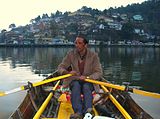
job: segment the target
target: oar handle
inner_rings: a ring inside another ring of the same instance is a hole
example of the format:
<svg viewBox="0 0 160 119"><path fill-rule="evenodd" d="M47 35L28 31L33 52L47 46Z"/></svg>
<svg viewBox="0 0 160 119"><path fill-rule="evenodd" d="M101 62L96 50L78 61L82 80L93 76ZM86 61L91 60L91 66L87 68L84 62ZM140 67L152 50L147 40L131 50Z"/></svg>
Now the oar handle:
<svg viewBox="0 0 160 119"><path fill-rule="evenodd" d="M56 77L42 81L34 83L33 82L33 87L34 87L48 83L62 79L67 78L73 75L71 74L68 74L64 75Z"/></svg>

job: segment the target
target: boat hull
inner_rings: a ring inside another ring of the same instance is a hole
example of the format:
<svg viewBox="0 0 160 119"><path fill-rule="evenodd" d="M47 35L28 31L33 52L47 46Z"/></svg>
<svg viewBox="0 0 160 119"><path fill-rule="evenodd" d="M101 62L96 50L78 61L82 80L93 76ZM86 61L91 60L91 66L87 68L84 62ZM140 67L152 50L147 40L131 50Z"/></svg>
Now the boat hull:
<svg viewBox="0 0 160 119"><path fill-rule="evenodd" d="M109 89L110 91L110 93L108 94L104 93L105 94L98 94L102 99L100 99L101 103L94 102L94 106L98 114L98 115L102 116L111 116L111 115L118 118L118 119L122 119L126 118L124 117L113 103L111 99L110 101L109 95L110 94L117 100L133 119L154 119L147 113L133 100L128 92L116 90L114 89ZM56 84L54 83L50 83L42 86L34 87L32 89L28 90L28 92L24 100L23 101L17 109L10 117L12 119L29 119L33 118L36 113L46 98L50 92L48 89L47 91L48 87L52 87ZM53 97L47 106L47 107L41 116L42 117L49 118L62 119L62 116L60 116L65 114L65 118L63 115L63 119L69 119L70 114L74 112L73 111L71 108L71 104L69 99L71 98L66 97L65 102L63 99L63 101L58 100L62 93L62 92L55 91ZM62 106L63 109L62 112L60 111ZM70 108L66 107L70 104ZM104 111L106 111L105 113L101 113ZM66 103L65 105L64 102ZM102 102L103 99L103 103ZM66 102L67 100L67 104ZM67 112L68 110L68 114Z"/></svg>

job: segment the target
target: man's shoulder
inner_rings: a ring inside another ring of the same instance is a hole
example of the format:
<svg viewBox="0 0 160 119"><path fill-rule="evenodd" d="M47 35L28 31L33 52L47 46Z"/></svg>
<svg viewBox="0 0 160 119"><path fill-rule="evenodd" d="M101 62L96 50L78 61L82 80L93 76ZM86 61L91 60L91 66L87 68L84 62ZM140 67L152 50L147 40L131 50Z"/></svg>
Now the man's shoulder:
<svg viewBox="0 0 160 119"><path fill-rule="evenodd" d="M71 50L69 50L67 54L70 55L74 55L75 54L75 50L73 49Z"/></svg>
<svg viewBox="0 0 160 119"><path fill-rule="evenodd" d="M92 56L97 55L97 53L89 49L88 50L88 54Z"/></svg>

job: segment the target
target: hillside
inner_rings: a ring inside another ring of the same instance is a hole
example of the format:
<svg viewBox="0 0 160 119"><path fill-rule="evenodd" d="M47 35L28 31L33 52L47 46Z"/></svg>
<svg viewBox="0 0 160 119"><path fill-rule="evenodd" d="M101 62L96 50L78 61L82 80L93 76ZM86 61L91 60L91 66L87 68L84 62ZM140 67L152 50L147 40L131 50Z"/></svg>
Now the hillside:
<svg viewBox="0 0 160 119"><path fill-rule="evenodd" d="M12 30L7 32L4 29L0 36L0 42L3 43L24 43L24 41L28 44L30 41L25 41L26 39L32 39L32 44L33 43L40 44L52 44L52 39L62 39L66 42L72 42L77 34L82 33L86 35L87 39L107 44L113 43L112 44L118 43L119 41L123 41L127 43L133 42L137 44L140 44L148 42L160 43L160 0L149 0L139 4L132 4L125 7L122 6L117 8L111 8L100 11L98 9L94 9L84 6L80 9L72 13L68 12L63 13L59 11L50 15L46 14L40 15L35 18L31 19L31 24L22 27L18 27L17 28L15 24L11 24L10 27Z"/></svg>

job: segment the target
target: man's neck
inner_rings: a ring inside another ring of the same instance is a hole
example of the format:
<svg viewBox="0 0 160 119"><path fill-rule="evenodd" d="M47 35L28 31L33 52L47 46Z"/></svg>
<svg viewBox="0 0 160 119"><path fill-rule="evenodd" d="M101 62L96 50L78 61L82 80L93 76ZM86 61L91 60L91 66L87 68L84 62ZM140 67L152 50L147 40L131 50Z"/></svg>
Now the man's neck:
<svg viewBox="0 0 160 119"><path fill-rule="evenodd" d="M85 49L80 52L78 53L82 56L85 55L87 51L87 49Z"/></svg>

